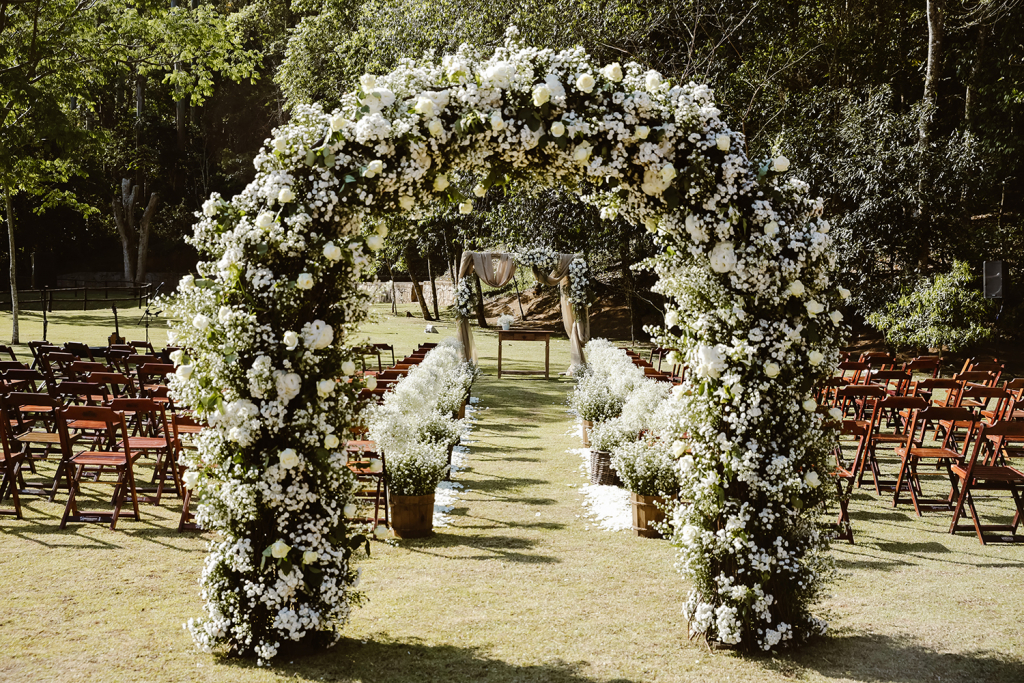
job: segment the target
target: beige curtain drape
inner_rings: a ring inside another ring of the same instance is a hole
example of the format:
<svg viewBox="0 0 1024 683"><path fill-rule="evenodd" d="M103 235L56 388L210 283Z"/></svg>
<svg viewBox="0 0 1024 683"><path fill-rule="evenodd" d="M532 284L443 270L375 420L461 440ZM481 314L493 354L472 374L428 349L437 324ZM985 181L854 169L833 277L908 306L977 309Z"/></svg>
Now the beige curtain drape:
<svg viewBox="0 0 1024 683"><path fill-rule="evenodd" d="M558 266L548 274L533 267L534 275L538 282L550 286L559 286L563 325L570 341L570 369L586 362L583 347L589 340L589 310L585 308L582 315L578 320L568 297L569 267L577 254L558 254ZM458 275L459 280L475 272L483 282L493 287L501 287L511 281L515 271L515 262L510 254L486 252L463 252ZM472 333L468 318L457 317L458 336L464 348L464 357L476 364L478 360Z"/></svg>

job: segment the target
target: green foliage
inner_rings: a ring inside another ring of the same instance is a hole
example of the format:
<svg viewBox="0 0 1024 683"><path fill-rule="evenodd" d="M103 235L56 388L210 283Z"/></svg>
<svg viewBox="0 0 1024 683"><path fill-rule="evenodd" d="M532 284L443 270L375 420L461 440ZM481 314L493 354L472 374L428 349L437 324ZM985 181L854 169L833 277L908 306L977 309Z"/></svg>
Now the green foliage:
<svg viewBox="0 0 1024 683"><path fill-rule="evenodd" d="M870 323L885 333L888 341L896 346L909 347L947 347L955 353L992 338L993 330L989 322L993 309L990 301L984 298L983 294L973 287L969 263L956 261L951 271L922 281L913 291L900 297L898 301L886 305L884 309L867 317Z"/></svg>

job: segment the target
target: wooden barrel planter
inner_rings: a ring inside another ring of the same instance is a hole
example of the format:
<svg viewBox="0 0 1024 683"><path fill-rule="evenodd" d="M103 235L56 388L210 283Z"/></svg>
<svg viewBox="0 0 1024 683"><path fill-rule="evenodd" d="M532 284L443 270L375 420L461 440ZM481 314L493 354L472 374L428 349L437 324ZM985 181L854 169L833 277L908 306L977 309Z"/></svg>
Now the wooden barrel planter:
<svg viewBox="0 0 1024 683"><path fill-rule="evenodd" d="M435 494L416 496L410 496L390 495L392 531L395 537L403 539L428 537L433 534L432 527Z"/></svg>
<svg viewBox="0 0 1024 683"><path fill-rule="evenodd" d="M617 472L611 464L611 455L609 451L590 450L590 480L592 484L603 485L621 486L622 484Z"/></svg>
<svg viewBox="0 0 1024 683"><path fill-rule="evenodd" d="M589 439L590 431L593 427L593 422L588 420L581 420L581 427L583 447L586 448L590 448L590 441Z"/></svg>
<svg viewBox="0 0 1024 683"><path fill-rule="evenodd" d="M662 534L650 526L652 523L665 521L665 512L658 505L664 504L664 499L657 496L645 496L631 492L631 503L633 519L633 529L637 536L649 538L661 538Z"/></svg>

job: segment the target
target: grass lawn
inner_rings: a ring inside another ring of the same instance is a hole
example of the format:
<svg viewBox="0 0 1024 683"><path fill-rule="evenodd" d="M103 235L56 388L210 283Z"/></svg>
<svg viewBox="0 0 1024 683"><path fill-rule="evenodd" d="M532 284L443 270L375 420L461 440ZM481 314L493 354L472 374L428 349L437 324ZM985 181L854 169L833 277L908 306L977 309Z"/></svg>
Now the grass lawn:
<svg viewBox="0 0 1024 683"><path fill-rule="evenodd" d="M564 402L570 384L565 379L496 378L496 334L484 330L476 335L484 377L473 388L480 410L466 470L456 478L465 486L448 526L429 539L373 544L372 556L360 562L367 605L355 611L339 645L327 652L283 657L268 669L197 652L181 624L202 610L196 582L204 557L205 537L175 532L180 505L173 497L160 507L143 506L143 521L122 520L117 531L94 525L56 529L65 495L54 504L26 497L26 520L0 519L0 681L359 681L381 683L413 681L576 682L601 681L1024 681L1024 546L980 546L972 535L948 536L948 514L933 513L919 518L862 488L851 503L857 545L837 544L834 549L840 576L822 610L830 616L832 635L793 653L751 658L689 642L680 607L688 589L673 569L674 550L667 542L604 531L585 518L579 486L585 483ZM379 319L365 328L368 339L395 344L399 357L422 341L436 341L419 318L390 317L387 307L378 307ZM52 313L50 338L102 342L110 332L100 313ZM508 368L542 368L542 344L506 345ZM568 366L568 342L552 340L552 371ZM449 319L440 323L442 337L455 331ZM86 486L97 503L104 491ZM36 338L24 321L22 339Z"/></svg>

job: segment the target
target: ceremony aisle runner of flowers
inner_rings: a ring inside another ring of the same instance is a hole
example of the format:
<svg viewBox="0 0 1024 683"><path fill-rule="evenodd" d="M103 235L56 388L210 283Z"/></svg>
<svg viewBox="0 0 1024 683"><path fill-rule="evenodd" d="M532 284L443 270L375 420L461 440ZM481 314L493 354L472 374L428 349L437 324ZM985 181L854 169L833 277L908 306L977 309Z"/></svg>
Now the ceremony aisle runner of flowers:
<svg viewBox="0 0 1024 683"><path fill-rule="evenodd" d="M452 520L449 513L453 511L457 501L466 491L465 485L455 480L455 475L463 470L467 461L470 451L470 445L476 442L470 438L478 420L476 413L483 409L478 407L479 398L471 397L465 411L465 417L463 421L463 432L459 443L454 446L452 456L450 469L452 481L443 481L439 483L435 492L435 502L433 520L433 526L436 528L449 526Z"/></svg>

